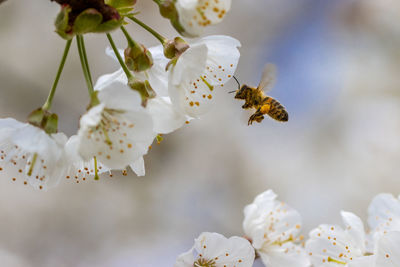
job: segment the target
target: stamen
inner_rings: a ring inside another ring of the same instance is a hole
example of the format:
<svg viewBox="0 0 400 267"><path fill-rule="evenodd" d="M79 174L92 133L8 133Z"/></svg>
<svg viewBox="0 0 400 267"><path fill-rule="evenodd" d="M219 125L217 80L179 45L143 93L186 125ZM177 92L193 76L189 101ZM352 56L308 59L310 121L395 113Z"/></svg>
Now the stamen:
<svg viewBox="0 0 400 267"><path fill-rule="evenodd" d="M95 173L94 180L99 180L98 171L97 165L97 161L96 157L92 158L94 159L94 165Z"/></svg>
<svg viewBox="0 0 400 267"><path fill-rule="evenodd" d="M328 262L332 262L340 264L345 265L348 263L344 262L334 259L329 256L328 258Z"/></svg>
<svg viewBox="0 0 400 267"><path fill-rule="evenodd" d="M200 76L200 77L205 84L207 85L211 92L212 90L213 92L214 86L210 85L203 76Z"/></svg>
<svg viewBox="0 0 400 267"><path fill-rule="evenodd" d="M29 176L31 176L33 171L33 169L37 159L37 155L38 157L37 153L34 153L31 165L30 166L29 170L27 174Z"/></svg>

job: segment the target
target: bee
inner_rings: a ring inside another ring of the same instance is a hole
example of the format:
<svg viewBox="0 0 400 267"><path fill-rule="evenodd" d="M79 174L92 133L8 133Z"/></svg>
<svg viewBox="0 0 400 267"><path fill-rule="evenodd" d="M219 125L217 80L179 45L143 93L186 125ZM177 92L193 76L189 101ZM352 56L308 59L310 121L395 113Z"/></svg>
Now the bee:
<svg viewBox="0 0 400 267"><path fill-rule="evenodd" d="M251 115L248 121L248 125L250 125L255 121L259 123L264 119L264 115L266 114L277 121L284 122L288 121L289 116L285 108L280 102L273 98L266 95L265 96L264 89L268 92L273 86L275 82L276 78L276 67L272 64L266 64L263 71L261 80L257 88L248 86L244 84L241 87L236 77L234 77L237 82L239 86L238 90L229 93L236 92L235 99L245 100L245 102L242 106L243 109L256 109L255 113Z"/></svg>

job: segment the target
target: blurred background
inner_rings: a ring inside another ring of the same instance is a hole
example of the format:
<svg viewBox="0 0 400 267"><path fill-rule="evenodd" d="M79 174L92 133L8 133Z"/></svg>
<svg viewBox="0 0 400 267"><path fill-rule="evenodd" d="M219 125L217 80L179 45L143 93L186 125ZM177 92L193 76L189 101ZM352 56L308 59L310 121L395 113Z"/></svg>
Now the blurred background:
<svg viewBox="0 0 400 267"><path fill-rule="evenodd" d="M204 231L220 232L226 236L242 235L243 208L258 194L272 188L281 199L297 209L303 217L303 235L321 223L341 223L339 210L353 211L365 220L369 203L373 196L381 192L400 194L400 76L400 2L396 0L296 0L233 1L232 10L220 25L208 29L207 34L227 34L242 41L241 59L236 76L243 83L258 85L262 68L266 62L274 62L279 69L278 81L271 94L285 105L290 115L289 123L281 124L267 118L260 124L246 125L250 113L241 109L242 103L226 92L237 88L233 81L218 93L218 104L212 112L169 135L145 157L147 176L137 178L131 171L128 176L103 177L100 181L88 181L77 184L67 180L48 192L36 191L19 181L13 183L11 174L2 175L0 182L0 260L2 266L81 267L172 266L177 255L189 249L195 237ZM50 1L9 0L0 5L0 117L14 117L22 121L34 109L42 105L52 84L65 43L54 31L53 22L60 6ZM88 97L75 43L74 43L57 91L53 109L60 116L60 130L70 135L76 132L80 115L84 113ZM93 77L114 71L119 67L103 53L107 44L105 36L92 34L85 39ZM139 0L137 6L142 19L166 36L173 37L177 35L168 22L159 16L157 6L148 0ZM136 25L127 25L134 38L149 46L158 44L155 39ZM127 45L119 32L114 32L120 48Z"/></svg>

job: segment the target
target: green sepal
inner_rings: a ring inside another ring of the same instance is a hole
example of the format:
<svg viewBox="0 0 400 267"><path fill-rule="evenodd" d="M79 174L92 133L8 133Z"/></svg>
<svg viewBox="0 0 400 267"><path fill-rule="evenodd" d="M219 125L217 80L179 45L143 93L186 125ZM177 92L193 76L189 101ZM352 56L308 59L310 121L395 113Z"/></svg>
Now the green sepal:
<svg viewBox="0 0 400 267"><path fill-rule="evenodd" d="M71 34L72 28L68 23L69 21L69 14L71 11L71 7L67 5L61 6L61 10L58 14L55 21L55 26L56 30L55 31L64 39L68 40L73 38L73 34Z"/></svg>
<svg viewBox="0 0 400 267"><path fill-rule="evenodd" d="M73 29L74 34L82 34L94 31L100 24L103 18L103 15L95 9L93 8L88 8L79 14L76 18L74 22Z"/></svg>
<svg viewBox="0 0 400 267"><path fill-rule="evenodd" d="M123 16L130 14L131 14L131 13L134 9L135 8L128 7L124 7L122 8L118 8L117 10L120 15Z"/></svg>
<svg viewBox="0 0 400 267"><path fill-rule="evenodd" d="M123 19L122 18L118 20L116 19L112 19L98 25L92 32L97 33L107 33L116 29L120 27L123 23Z"/></svg>
<svg viewBox="0 0 400 267"><path fill-rule="evenodd" d="M52 134L57 132L58 126L58 118L57 114L48 112L42 108L39 108L35 110L28 116L28 122L33 125L42 129L48 134Z"/></svg>
<svg viewBox="0 0 400 267"><path fill-rule="evenodd" d="M128 86L139 93L142 99L142 106L145 107L146 107L148 99L150 98L154 98L156 95L155 91L152 88L150 84L147 80L143 82L133 77L128 81Z"/></svg>
<svg viewBox="0 0 400 267"><path fill-rule="evenodd" d="M45 132L49 134L57 133L58 125L58 118L57 114L53 113L48 116L45 124L44 127Z"/></svg>
<svg viewBox="0 0 400 267"><path fill-rule="evenodd" d="M30 113L30 115L28 117L28 122L33 125L38 127L42 127L42 122L44 118L45 114L45 111L41 108L39 108Z"/></svg>
<svg viewBox="0 0 400 267"><path fill-rule="evenodd" d="M183 39L180 37L175 37L174 40L168 40L168 41L164 43L164 56L169 59L177 58L189 48L189 44Z"/></svg>
<svg viewBox="0 0 400 267"><path fill-rule="evenodd" d="M111 6L117 9L124 8L131 8L136 4L136 0L106 0L105 2L106 4Z"/></svg>

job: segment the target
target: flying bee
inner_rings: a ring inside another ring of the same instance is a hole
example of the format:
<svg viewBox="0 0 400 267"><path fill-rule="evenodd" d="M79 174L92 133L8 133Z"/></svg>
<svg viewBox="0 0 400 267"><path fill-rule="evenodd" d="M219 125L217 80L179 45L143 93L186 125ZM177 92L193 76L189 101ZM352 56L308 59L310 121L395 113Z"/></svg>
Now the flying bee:
<svg viewBox="0 0 400 267"><path fill-rule="evenodd" d="M241 87L240 84L234 76L239 86L238 90L229 93L236 92L235 99L240 99L245 100L245 104L241 107L244 109L249 109L253 108L256 109L255 113L251 115L248 121L248 125L251 125L256 120L259 124L264 118L265 113L277 121L284 122L288 121L288 114L284 106L279 102L275 99L266 95L263 90L265 89L267 93L273 86L275 82L276 78L276 67L272 64L266 64L264 68L261 80L257 88L248 86L244 84Z"/></svg>

